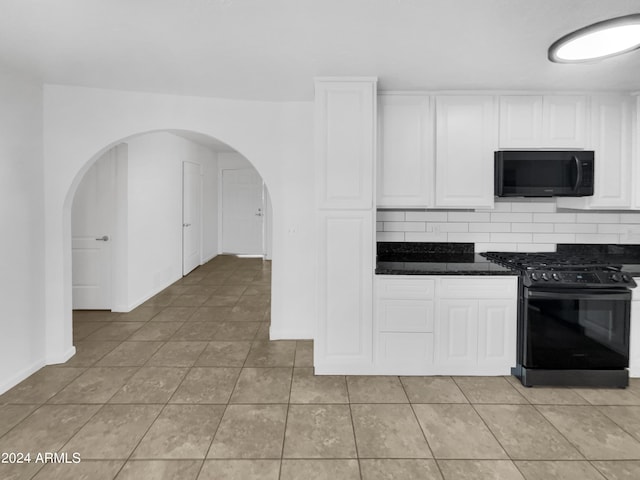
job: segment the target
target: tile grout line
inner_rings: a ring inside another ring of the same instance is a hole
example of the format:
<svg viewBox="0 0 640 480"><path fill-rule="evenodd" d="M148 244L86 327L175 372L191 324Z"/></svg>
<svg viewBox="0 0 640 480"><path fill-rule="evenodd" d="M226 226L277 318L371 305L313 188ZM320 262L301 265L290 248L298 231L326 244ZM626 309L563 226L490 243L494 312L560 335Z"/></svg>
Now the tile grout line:
<svg viewBox="0 0 640 480"><path fill-rule="evenodd" d="M441 468L437 461L434 453L430 445L425 432L414 409L414 405L409 396L406 390L406 388L402 380L401 376L397 376L399 382L401 386L408 401L410 407L418 426L422 434L428 449L442 479L445 478Z"/></svg>
<svg viewBox="0 0 640 480"><path fill-rule="evenodd" d="M361 461L360 455L357 438L355 430L355 426L354 417L352 409L351 396L349 389L349 383L347 380L347 375L342 376L344 381L347 395L347 399L351 421L352 430L356 452L356 458L358 466L360 480L363 480ZM315 376L315 369L314 374Z"/></svg>

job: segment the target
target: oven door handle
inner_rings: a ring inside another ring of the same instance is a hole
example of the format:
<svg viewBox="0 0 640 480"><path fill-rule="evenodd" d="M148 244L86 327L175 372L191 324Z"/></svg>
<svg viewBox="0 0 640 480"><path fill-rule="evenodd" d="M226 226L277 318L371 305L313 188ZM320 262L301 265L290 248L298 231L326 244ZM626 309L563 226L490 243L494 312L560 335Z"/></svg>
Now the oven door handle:
<svg viewBox="0 0 640 480"><path fill-rule="evenodd" d="M568 292L548 291L528 290L524 293L526 298L535 299L588 299L611 300L631 300L631 292L623 292L613 293L601 290L597 293L579 292Z"/></svg>
<svg viewBox="0 0 640 480"><path fill-rule="evenodd" d="M575 163L577 171L575 184L574 185L573 190L576 191L582 186L583 177L583 173L582 164L579 158L575 155L574 154L573 159Z"/></svg>

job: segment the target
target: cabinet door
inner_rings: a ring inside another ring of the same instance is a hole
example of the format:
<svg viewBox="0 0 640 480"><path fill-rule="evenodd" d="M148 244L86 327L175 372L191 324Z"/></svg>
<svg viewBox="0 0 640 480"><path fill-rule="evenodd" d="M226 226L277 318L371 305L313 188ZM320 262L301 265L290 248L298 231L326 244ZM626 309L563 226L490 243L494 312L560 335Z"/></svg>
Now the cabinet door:
<svg viewBox="0 0 640 480"><path fill-rule="evenodd" d="M496 144L495 104L493 96L442 96L436 98L436 206L467 208L492 207L494 199L493 164L493 154Z"/></svg>
<svg viewBox="0 0 640 480"><path fill-rule="evenodd" d="M377 176L377 206L382 207L421 207L432 206L433 200L428 193L433 190L428 187L433 183L432 174L433 169L432 150L433 144L430 111L430 98L426 96L412 95L381 95L378 99L379 150Z"/></svg>
<svg viewBox="0 0 640 480"><path fill-rule="evenodd" d="M501 370L504 375L510 374L510 368L515 366L516 360L516 335L517 321L516 304L515 299L509 300L479 300L478 317L478 366Z"/></svg>
<svg viewBox="0 0 640 480"><path fill-rule="evenodd" d="M373 208L373 174L374 170L376 89L375 80L335 81L316 79L316 110L316 156L318 187L318 204L320 209L362 209Z"/></svg>
<svg viewBox="0 0 640 480"><path fill-rule="evenodd" d="M570 95L558 95L556 96L544 96L543 101L543 116L542 121L543 131L541 147L570 148L585 148L586 142L585 136L586 128L586 99L584 96Z"/></svg>
<svg viewBox="0 0 640 480"><path fill-rule="evenodd" d="M595 165L594 194L589 205L594 208L618 208L631 207L631 169L632 165L631 148L631 106L630 99L619 97L596 97L592 99L591 130L592 142L595 153Z"/></svg>
<svg viewBox="0 0 640 480"><path fill-rule="evenodd" d="M321 219L320 236L320 254L321 260L319 278L318 327L314 352L314 364L317 373L354 372L359 368L370 366L372 361L373 272L374 242L372 236L374 211L325 211L320 214Z"/></svg>
<svg viewBox="0 0 640 480"><path fill-rule="evenodd" d="M543 96L500 96L499 139L500 148L528 148L541 146L542 140L542 132Z"/></svg>
<svg viewBox="0 0 640 480"><path fill-rule="evenodd" d="M437 318L436 345L439 365L445 367L454 367L459 366L472 368L477 364L478 328L478 300L464 300L442 299L439 303Z"/></svg>

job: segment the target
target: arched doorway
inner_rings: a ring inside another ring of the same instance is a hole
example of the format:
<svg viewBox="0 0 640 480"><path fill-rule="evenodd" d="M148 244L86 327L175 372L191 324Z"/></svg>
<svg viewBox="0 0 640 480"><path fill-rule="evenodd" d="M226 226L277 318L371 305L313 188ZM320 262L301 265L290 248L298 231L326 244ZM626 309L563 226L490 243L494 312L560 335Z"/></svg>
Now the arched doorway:
<svg viewBox="0 0 640 480"><path fill-rule="evenodd" d="M270 259L268 247L272 240L262 232L271 232L271 203L263 201L264 182L249 160L226 144L210 137L192 132L166 131L136 135L109 149L94 161L76 188L72 203L72 260L73 310L110 310L127 313L184 275L222 253L243 253ZM225 191L224 178L233 174L257 178L258 182L233 191L233 201L226 205L229 196ZM248 222L251 232L258 236L252 243L257 246L247 251L244 247ZM240 244L234 246L232 238L241 238ZM219 241L226 238L226 245ZM233 215L233 221L226 220Z"/></svg>
<svg viewBox="0 0 640 480"><path fill-rule="evenodd" d="M274 212L271 323L271 339L313 339L316 310L316 282L317 260L314 210L313 113L312 102L260 102L115 91L48 85L45 90L44 144L45 230L47 241L45 248L45 364L63 363L74 354L72 338L71 249L71 205L78 184L93 162L109 149L133 136L149 132L175 130L188 131L223 140L251 161L268 186Z"/></svg>

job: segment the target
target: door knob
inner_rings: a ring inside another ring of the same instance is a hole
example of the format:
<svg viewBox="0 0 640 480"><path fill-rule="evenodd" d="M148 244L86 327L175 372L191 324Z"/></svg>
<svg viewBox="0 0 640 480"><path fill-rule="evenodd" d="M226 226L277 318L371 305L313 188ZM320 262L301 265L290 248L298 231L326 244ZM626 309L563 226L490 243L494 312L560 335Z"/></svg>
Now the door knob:
<svg viewBox="0 0 640 480"><path fill-rule="evenodd" d="M105 241L105 242L109 240L109 236L105 235L101 237L94 239L97 241Z"/></svg>
<svg viewBox="0 0 640 480"><path fill-rule="evenodd" d="M183 223L183 227L188 227L192 225L189 223Z"/></svg>

